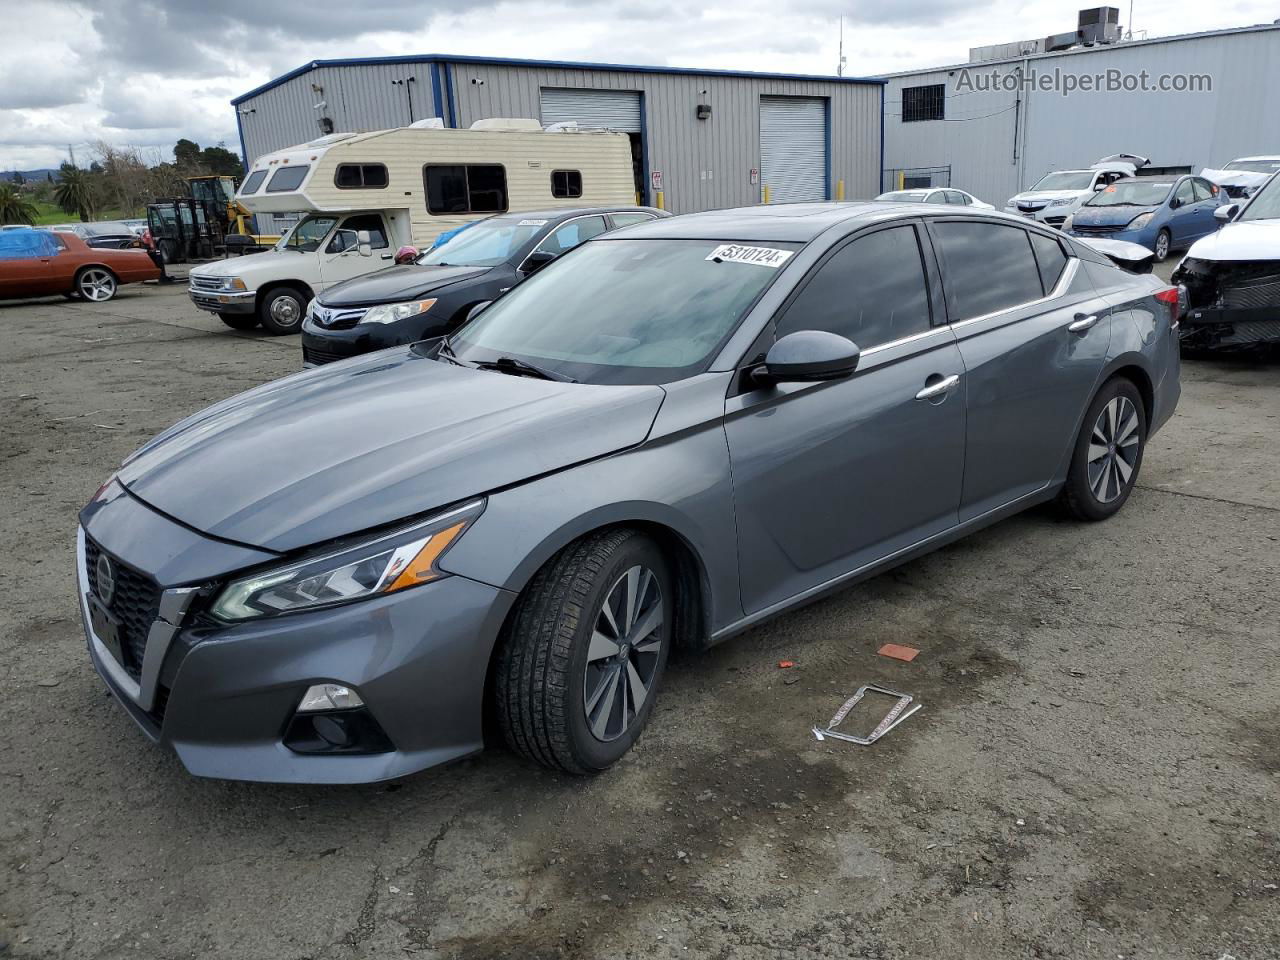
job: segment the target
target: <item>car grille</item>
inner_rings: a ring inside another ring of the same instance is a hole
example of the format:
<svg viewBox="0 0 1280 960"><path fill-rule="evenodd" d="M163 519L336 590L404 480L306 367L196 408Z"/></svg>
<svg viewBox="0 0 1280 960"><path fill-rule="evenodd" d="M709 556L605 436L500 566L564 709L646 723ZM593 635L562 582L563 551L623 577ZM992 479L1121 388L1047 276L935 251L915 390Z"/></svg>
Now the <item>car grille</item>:
<svg viewBox="0 0 1280 960"><path fill-rule="evenodd" d="M189 275L190 286L194 289L208 291L220 291L222 288L222 278L216 277L208 277L197 275Z"/></svg>
<svg viewBox="0 0 1280 960"><path fill-rule="evenodd" d="M1117 225L1088 225L1074 224L1072 230L1076 233L1087 236L1102 236L1120 232L1125 227Z"/></svg>
<svg viewBox="0 0 1280 960"><path fill-rule="evenodd" d="M327 329L340 330L350 329L356 326L368 311L365 307L350 309L327 308L314 303L311 310L313 320L319 325Z"/></svg>
<svg viewBox="0 0 1280 960"><path fill-rule="evenodd" d="M1245 284L1239 284L1225 288L1222 292L1222 305L1227 308L1250 309L1280 306L1280 276L1267 277Z"/></svg>
<svg viewBox="0 0 1280 960"><path fill-rule="evenodd" d="M1016 205L1018 210L1025 213L1029 213L1036 212L1044 208L1046 204L1042 202L1031 203L1025 202L1018 202Z"/></svg>
<svg viewBox="0 0 1280 960"><path fill-rule="evenodd" d="M139 680L148 637L152 623L158 618L162 591L157 583L149 577L125 565L112 555L116 570L116 588L108 609L120 623L122 652L125 661L122 665L132 679ZM97 562L103 550L87 536L85 542L85 558L87 579L94 596L98 598L97 573Z"/></svg>
<svg viewBox="0 0 1280 960"><path fill-rule="evenodd" d="M349 358L345 354L308 345L303 345L303 358L305 363L321 365Z"/></svg>

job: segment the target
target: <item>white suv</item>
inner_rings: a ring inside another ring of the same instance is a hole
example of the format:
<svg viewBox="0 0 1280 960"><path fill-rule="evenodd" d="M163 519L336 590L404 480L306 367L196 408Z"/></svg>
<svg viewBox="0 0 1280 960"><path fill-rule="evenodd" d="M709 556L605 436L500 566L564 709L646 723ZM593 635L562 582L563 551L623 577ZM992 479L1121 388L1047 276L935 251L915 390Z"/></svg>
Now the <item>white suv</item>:
<svg viewBox="0 0 1280 960"><path fill-rule="evenodd" d="M1056 171L1048 174L1029 190L1018 194L1009 200L1004 207L1005 212L1019 215L1060 228L1068 216L1075 212L1087 199L1117 180L1134 176L1139 168L1149 163L1148 159L1132 155L1121 154L1104 158L1086 169Z"/></svg>

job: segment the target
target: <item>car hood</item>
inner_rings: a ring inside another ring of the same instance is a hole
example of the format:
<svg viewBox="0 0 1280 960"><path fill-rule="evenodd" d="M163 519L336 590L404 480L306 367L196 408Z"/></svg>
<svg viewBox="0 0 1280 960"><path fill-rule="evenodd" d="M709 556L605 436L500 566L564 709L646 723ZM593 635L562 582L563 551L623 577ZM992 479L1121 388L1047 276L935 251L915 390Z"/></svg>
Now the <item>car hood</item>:
<svg viewBox="0 0 1280 960"><path fill-rule="evenodd" d="M260 273L278 274L282 263L286 262L305 263L307 259L313 257L315 253L303 253L296 251L278 251L273 248L266 251L238 256L199 265L190 269L189 276L222 277L245 277Z"/></svg>
<svg viewBox="0 0 1280 960"><path fill-rule="evenodd" d="M1119 226L1126 225L1138 216L1158 210L1160 205L1128 206L1095 206L1084 205L1073 214L1073 224L1078 225L1109 226Z"/></svg>
<svg viewBox="0 0 1280 960"><path fill-rule="evenodd" d="M1058 190L1054 191L1030 191L1018 194L1011 198L1011 202L1025 201L1030 202L1038 202L1059 199L1072 199L1092 193L1090 190Z"/></svg>
<svg viewBox="0 0 1280 960"><path fill-rule="evenodd" d="M1188 257L1202 260L1219 261L1260 261L1280 259L1280 220L1257 220L1228 223L1216 232L1196 241L1187 252Z"/></svg>
<svg viewBox="0 0 1280 960"><path fill-rule="evenodd" d="M412 299L462 280L480 276L489 272L491 267L442 266L428 265L397 265L337 284L322 293L317 299L322 305L332 307L346 307L371 305Z"/></svg>
<svg viewBox="0 0 1280 960"><path fill-rule="evenodd" d="M601 386L556 382L460 367L430 359L412 347L399 347L290 376L229 399L185 419L149 442L122 465L117 478L141 501L204 534L283 553L401 520L641 443L648 434L666 392L659 386Z"/></svg>
<svg viewBox="0 0 1280 960"><path fill-rule="evenodd" d="M1253 188L1261 185L1269 179L1272 174L1241 170L1214 169L1206 168L1201 170L1200 176L1220 186L1227 187Z"/></svg>

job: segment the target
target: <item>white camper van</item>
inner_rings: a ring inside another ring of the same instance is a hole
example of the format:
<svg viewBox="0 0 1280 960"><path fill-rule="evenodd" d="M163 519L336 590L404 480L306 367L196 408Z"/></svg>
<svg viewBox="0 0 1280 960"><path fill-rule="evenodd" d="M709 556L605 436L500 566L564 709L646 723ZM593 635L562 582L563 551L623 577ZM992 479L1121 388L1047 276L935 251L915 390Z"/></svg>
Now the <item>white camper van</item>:
<svg viewBox="0 0 1280 960"><path fill-rule="evenodd" d="M247 329L259 324L275 335L298 332L309 300L328 286L390 265L399 245L429 246L441 233L500 212L566 207L629 205L635 202L630 142L625 134L571 129L543 130L536 120L495 119L478 121L469 129L446 129L427 121L403 128L360 134L336 134L257 158L236 197L253 214L303 213L298 220L269 251L198 266L190 272L189 295L196 307L213 312L232 328Z"/></svg>

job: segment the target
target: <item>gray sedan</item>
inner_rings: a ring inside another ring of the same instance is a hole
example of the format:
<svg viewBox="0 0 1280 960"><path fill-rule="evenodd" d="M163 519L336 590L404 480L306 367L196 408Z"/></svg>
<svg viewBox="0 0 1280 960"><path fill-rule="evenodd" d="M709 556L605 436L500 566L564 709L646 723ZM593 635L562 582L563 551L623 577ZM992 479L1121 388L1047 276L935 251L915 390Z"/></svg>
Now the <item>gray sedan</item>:
<svg viewBox="0 0 1280 960"><path fill-rule="evenodd" d="M1053 497L1081 520L1104 520L1122 507L1135 485L1147 439L1171 416L1179 396L1176 289L1121 269L1085 243L1001 214L873 203L783 205L677 217L603 235L566 255L475 316L450 338L393 348L276 381L218 404L176 425L133 454L82 511L78 550L79 593L92 662L147 736L173 748L191 772L204 776L294 782L359 782L399 776L481 750L487 713L515 752L568 773L593 774L622 758L653 713L672 647L700 648Z"/></svg>

